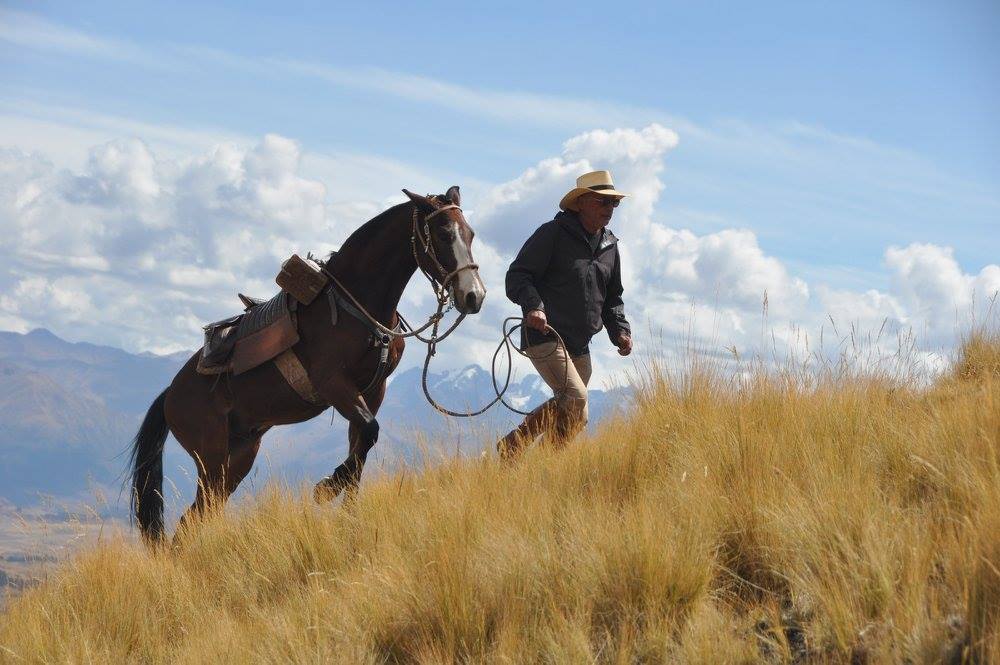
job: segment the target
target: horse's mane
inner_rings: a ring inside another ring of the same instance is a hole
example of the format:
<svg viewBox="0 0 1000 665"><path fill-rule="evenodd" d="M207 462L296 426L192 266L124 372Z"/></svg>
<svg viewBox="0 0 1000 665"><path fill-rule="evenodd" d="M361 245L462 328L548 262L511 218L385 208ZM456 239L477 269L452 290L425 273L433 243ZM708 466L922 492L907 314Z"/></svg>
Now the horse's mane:
<svg viewBox="0 0 1000 665"><path fill-rule="evenodd" d="M380 232L398 212L400 208L411 205L410 200L389 208L363 224L350 235L341 246L340 250L335 250L329 253L325 260L318 260L325 267L329 267L329 263L338 252L351 249L356 246L368 244L369 240ZM428 199L437 204L446 204L450 202L442 195L429 195Z"/></svg>
<svg viewBox="0 0 1000 665"><path fill-rule="evenodd" d="M380 213L359 227L344 241L339 250L331 251L325 260L318 261L325 267L329 267L329 263L339 252L350 249L356 246L362 246L369 243L370 239L378 234L398 213L399 209L411 204L407 201L396 205Z"/></svg>

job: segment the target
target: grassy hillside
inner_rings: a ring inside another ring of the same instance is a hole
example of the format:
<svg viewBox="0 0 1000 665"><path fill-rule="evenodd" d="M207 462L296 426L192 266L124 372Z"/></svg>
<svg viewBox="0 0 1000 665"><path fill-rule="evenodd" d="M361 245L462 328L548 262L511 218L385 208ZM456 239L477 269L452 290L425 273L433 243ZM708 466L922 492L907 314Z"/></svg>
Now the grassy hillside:
<svg viewBox="0 0 1000 665"><path fill-rule="evenodd" d="M563 450L533 449L511 468L489 458L456 461L367 484L356 503L346 508L321 508L281 490L266 491L251 505L209 518L186 534L179 549L154 553L120 539L85 553L12 603L0 622L0 660L11 662L534 662L996 662L1000 657L1000 338L980 336L971 341L953 374L924 389L881 378L862 378L831 370L726 380L702 368L676 378L653 370L643 382L636 412Z"/></svg>

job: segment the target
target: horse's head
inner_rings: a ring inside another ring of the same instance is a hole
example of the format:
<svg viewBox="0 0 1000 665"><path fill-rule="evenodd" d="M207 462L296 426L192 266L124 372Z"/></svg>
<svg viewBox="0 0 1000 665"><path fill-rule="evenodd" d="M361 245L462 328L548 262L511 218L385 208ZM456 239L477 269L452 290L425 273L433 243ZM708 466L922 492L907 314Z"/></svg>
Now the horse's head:
<svg viewBox="0 0 1000 665"><path fill-rule="evenodd" d="M473 258L471 248L474 232L465 219L460 207L461 203L458 186L452 186L445 195L422 196L403 189L415 206L413 237L415 254L419 267L449 290L452 295L456 307L461 313L474 314L481 310L486 291Z"/></svg>

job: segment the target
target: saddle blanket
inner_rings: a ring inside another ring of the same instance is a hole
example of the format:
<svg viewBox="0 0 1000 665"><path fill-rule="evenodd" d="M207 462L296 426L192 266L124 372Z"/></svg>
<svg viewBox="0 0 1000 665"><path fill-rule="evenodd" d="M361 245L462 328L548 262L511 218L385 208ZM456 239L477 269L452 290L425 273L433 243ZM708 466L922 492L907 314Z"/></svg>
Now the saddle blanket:
<svg viewBox="0 0 1000 665"><path fill-rule="evenodd" d="M270 299L254 306L245 313L212 323L204 327L205 341L197 368L198 372L204 374L218 374L230 371L236 376L268 361L294 345L299 339L294 314L296 303L286 292L282 291Z"/></svg>

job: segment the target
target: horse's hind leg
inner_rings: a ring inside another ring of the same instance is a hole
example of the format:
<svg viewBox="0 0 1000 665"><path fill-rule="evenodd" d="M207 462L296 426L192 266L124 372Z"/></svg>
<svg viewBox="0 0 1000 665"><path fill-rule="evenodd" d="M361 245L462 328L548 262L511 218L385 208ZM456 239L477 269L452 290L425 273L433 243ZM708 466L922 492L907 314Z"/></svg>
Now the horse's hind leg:
<svg viewBox="0 0 1000 665"><path fill-rule="evenodd" d="M343 400L344 405L332 404L349 422L349 454L346 460L330 475L322 479L315 487L314 497L317 502L323 502L331 500L346 490L349 496L353 496L357 489L368 453L377 441L379 428L375 415L384 397L385 391L384 381L374 392L368 400L355 390L349 398Z"/></svg>
<svg viewBox="0 0 1000 665"><path fill-rule="evenodd" d="M229 440L229 452L223 472L222 487L220 497L224 502L232 495L251 469L259 450L262 436L269 428L251 430L245 433L230 433Z"/></svg>
<svg viewBox="0 0 1000 665"><path fill-rule="evenodd" d="M213 455L210 460L195 459L198 466L198 486L195 500L182 517L177 531L195 514L201 514L211 506L221 507L233 493L252 467L259 449L262 436L265 430L258 430L247 433L227 432L227 451L225 455Z"/></svg>
<svg viewBox="0 0 1000 665"><path fill-rule="evenodd" d="M203 512L210 503L214 488L218 487L218 469L224 464L227 449L228 429L225 417L213 415L200 422L180 416L187 415L189 410L175 409L176 416L173 432L179 443L188 453L194 461L197 473L197 483L195 500L182 516L177 528L177 533L181 532L194 516Z"/></svg>

